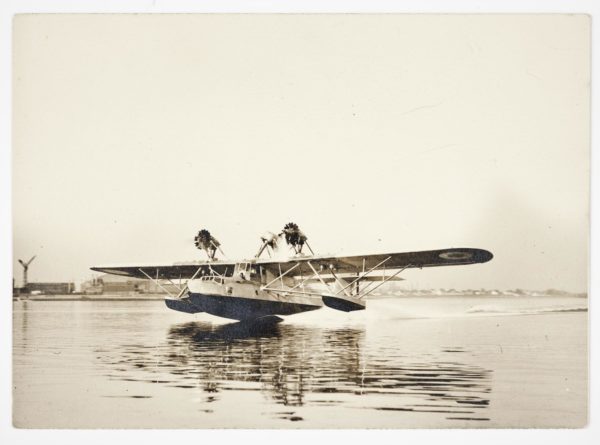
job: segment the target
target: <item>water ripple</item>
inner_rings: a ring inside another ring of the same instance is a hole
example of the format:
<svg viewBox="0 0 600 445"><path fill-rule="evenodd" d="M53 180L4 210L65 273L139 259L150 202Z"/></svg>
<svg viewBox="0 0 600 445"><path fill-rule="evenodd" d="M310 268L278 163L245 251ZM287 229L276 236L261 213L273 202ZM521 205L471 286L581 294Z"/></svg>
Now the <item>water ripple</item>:
<svg viewBox="0 0 600 445"><path fill-rule="evenodd" d="M492 371L455 359L468 355L469 351L463 348L442 348L437 351L407 352L398 347L393 354L382 345L370 345L365 342L365 329L348 328L332 329L272 323L251 324L239 323L216 326L209 323L191 322L171 326L163 343L156 345L124 344L95 351L100 362L109 369L110 379L156 383L178 388L200 390L211 395L211 402L218 401L222 391L257 391L268 396L274 403L285 406L330 406L355 404L356 408L368 410L431 413L453 420L490 420L482 415L488 408ZM277 416L300 422L303 417L281 412Z"/></svg>

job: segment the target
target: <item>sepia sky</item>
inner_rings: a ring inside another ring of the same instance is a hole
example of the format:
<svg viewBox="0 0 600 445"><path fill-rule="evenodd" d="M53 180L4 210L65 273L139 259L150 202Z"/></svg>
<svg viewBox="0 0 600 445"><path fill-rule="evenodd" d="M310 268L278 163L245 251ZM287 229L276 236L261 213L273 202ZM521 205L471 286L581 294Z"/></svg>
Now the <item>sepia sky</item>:
<svg viewBox="0 0 600 445"><path fill-rule="evenodd" d="M13 128L13 268L19 284L22 270L16 259L38 255L29 270L30 281L78 281L92 277L89 267L102 264L189 260L203 257L192 243L198 229L209 228L230 258L252 257L259 247L259 236L267 230L278 231L290 220L299 224L317 253L359 254L473 246L490 250L496 258L484 265L407 271L405 287L565 289L580 292L587 289L590 107L589 17L580 15L51 15L20 15L14 19Z"/></svg>

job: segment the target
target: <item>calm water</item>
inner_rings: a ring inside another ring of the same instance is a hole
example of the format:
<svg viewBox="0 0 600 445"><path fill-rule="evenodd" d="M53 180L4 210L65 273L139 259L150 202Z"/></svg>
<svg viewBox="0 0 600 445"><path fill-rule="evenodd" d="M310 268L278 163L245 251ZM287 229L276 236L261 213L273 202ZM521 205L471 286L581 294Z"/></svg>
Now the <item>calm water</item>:
<svg viewBox="0 0 600 445"><path fill-rule="evenodd" d="M62 302L20 301L14 302L13 413L15 427L94 428L100 427L203 428L226 427L272 428L449 427L581 427L587 422L587 299L573 298L439 297L371 300L368 310L348 315L328 309L289 317L283 323L255 325L232 323L203 314L191 315L169 311L161 301L129 302Z"/></svg>

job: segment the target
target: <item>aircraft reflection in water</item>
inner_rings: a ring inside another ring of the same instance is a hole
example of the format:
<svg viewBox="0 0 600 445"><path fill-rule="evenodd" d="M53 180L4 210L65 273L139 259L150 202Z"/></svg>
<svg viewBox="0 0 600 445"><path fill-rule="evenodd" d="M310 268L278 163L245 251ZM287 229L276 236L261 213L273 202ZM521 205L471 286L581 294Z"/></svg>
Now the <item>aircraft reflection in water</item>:
<svg viewBox="0 0 600 445"><path fill-rule="evenodd" d="M427 354L402 356L398 354L364 352L365 330L352 328L332 329L278 324L273 321L260 323L242 322L216 327L209 323L193 322L175 325L169 330L165 344L156 346L126 345L118 348L118 361L111 352L103 357L111 357L118 373L112 372L110 377L127 380L138 380L131 372L145 371L140 381L157 382L171 386L201 389L206 395L205 402L218 402L220 391L254 390L266 393L279 404L287 406L334 406L360 403L361 408L380 410L439 413L448 419L489 421L485 413L489 405L491 371L476 366L455 361L456 353L449 357L449 353L466 351L441 351L438 360Z"/></svg>

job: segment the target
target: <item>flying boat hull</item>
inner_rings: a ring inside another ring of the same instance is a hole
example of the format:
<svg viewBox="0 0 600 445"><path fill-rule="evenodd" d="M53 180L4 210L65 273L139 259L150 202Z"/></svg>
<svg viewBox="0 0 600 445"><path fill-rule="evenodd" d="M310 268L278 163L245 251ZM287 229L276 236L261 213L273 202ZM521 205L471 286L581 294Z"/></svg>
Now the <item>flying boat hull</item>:
<svg viewBox="0 0 600 445"><path fill-rule="evenodd" d="M244 320L257 319L268 316L275 315L291 315L320 309L324 305L316 304L296 303L292 302L228 296L191 293L188 296L180 300L170 299L165 300L166 305L171 309L189 313L196 313L203 312L220 317L236 320Z"/></svg>
<svg viewBox="0 0 600 445"><path fill-rule="evenodd" d="M165 300L167 307L184 312L193 313L203 312L221 317L237 320L255 319L272 315L290 315L319 309L324 306L322 299L314 296L302 295L283 295L282 293L262 291L255 283L224 278L226 279L193 280L188 283L189 291L185 297L180 299L169 299Z"/></svg>

